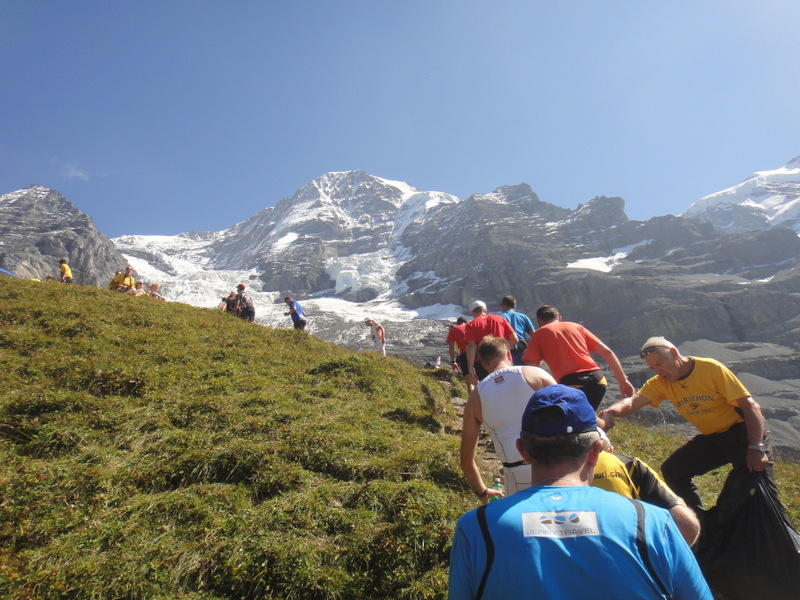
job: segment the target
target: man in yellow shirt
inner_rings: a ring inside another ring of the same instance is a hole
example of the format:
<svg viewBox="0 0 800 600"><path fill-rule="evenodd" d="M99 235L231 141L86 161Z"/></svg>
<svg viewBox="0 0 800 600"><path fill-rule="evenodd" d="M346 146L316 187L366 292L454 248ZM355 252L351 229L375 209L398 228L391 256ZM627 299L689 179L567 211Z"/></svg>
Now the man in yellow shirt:
<svg viewBox="0 0 800 600"><path fill-rule="evenodd" d="M648 405L658 407L663 400L670 400L680 414L701 432L670 455L661 467L665 482L676 493L696 512L702 511L702 502L692 479L726 464L732 464L733 468L759 472L767 470L766 476L772 479L768 446L769 435L759 405L732 372L720 363L712 359L682 356L675 345L660 336L648 339L639 354L656 374L637 393L616 403L598 415L612 428L616 418L625 417Z"/></svg>
<svg viewBox="0 0 800 600"><path fill-rule="evenodd" d="M133 289L135 285L135 280L133 276L133 267L128 266L124 273L117 274L112 280L109 285L109 289L110 289L125 293Z"/></svg>
<svg viewBox="0 0 800 600"><path fill-rule="evenodd" d="M66 259L60 259L60 265L61 275L60 280L62 283L66 283L71 284L73 280L71 270L68 264Z"/></svg>

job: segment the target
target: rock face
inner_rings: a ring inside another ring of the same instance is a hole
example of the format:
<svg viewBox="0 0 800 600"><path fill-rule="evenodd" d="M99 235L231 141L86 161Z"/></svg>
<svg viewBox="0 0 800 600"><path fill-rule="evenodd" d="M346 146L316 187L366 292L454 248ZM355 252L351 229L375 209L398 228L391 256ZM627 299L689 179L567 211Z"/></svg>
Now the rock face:
<svg viewBox="0 0 800 600"><path fill-rule="evenodd" d="M0 196L0 267L25 278L45 279L48 274L58 279L60 275L59 264L60 259L68 259L75 283L101 286L107 284L116 270L124 267L126 259L118 253L114 244L94 228L91 218L78 210L57 192L41 186L31 186L25 189Z"/></svg>

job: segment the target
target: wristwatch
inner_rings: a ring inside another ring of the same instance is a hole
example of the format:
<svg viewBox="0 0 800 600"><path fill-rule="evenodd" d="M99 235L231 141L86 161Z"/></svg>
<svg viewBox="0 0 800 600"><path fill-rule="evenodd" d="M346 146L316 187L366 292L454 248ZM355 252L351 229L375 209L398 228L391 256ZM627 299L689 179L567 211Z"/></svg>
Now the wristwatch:
<svg viewBox="0 0 800 600"><path fill-rule="evenodd" d="M748 446L748 449L751 449L758 450L763 453L767 453L767 447L763 443L759 443L757 444L753 444Z"/></svg>

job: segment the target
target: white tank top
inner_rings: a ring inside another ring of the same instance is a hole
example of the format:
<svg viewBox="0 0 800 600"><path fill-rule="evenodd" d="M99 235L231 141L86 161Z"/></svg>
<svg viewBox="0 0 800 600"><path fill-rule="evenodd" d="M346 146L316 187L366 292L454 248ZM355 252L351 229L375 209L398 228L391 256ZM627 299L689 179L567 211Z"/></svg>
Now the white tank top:
<svg viewBox="0 0 800 600"><path fill-rule="evenodd" d="M483 425L491 438L501 462L513 463L523 460L516 448L516 441L519 437L522 417L525 408L534 391L523 377L521 366L511 366L496 370L478 383L477 387L481 400L481 408Z"/></svg>

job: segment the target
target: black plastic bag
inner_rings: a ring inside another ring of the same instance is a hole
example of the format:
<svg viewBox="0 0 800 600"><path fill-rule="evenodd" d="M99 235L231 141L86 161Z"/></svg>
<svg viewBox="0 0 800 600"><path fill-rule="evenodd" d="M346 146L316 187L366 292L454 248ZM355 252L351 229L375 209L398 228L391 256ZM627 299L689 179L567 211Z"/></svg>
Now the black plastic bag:
<svg viewBox="0 0 800 600"><path fill-rule="evenodd" d="M779 500L771 466L761 473L752 473L742 469L734 469L728 477L715 507L706 512L701 535L695 553L701 568L716 598L723 600L797 600L800 596L800 535L792 527Z"/></svg>

